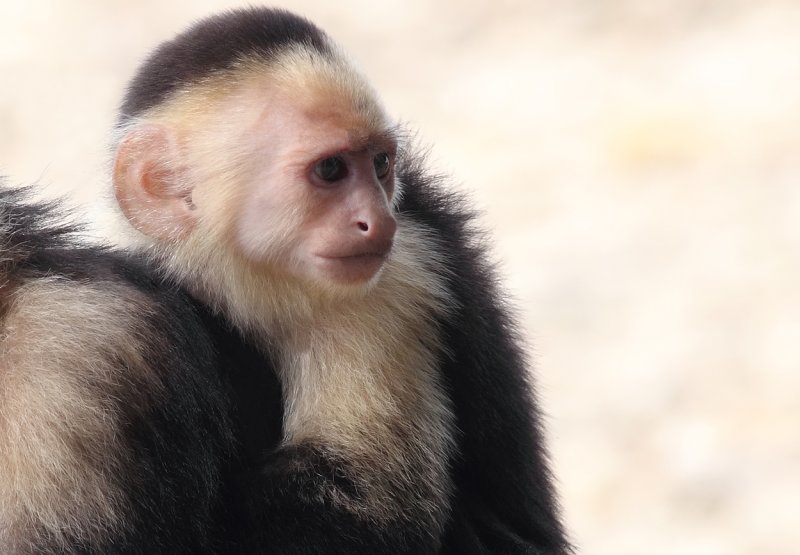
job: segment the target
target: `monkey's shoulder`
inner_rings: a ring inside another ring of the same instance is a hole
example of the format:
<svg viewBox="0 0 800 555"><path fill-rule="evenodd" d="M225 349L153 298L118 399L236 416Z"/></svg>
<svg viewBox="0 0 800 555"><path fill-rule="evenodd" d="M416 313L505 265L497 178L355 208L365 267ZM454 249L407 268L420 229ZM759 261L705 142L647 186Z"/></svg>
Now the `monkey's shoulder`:
<svg viewBox="0 0 800 555"><path fill-rule="evenodd" d="M0 229L0 238L6 246L0 272L0 363L18 373L49 374L65 379L80 373L97 383L105 380L160 381L167 372L176 373L176 366L200 369L193 374L211 373L208 362L212 357L206 330L188 295L159 278L145 262L132 255L100 246L90 246L78 238L74 229L56 222L56 210L44 210L41 205L7 204L0 207L6 226Z"/></svg>
<svg viewBox="0 0 800 555"><path fill-rule="evenodd" d="M430 254L439 262L434 267L443 278L453 303L449 321L458 327L466 336L487 337L483 330L487 326L502 327L501 334L511 330L514 326L510 308L504 300L506 296L499 285L500 281L490 251L491 243L489 235L480 225L479 215L468 195L453 188L444 177L431 174L421 162L401 168L399 179L403 186L398 212L412 221L415 227L426 230L431 237L434 251ZM470 325L478 326L473 329L468 329Z"/></svg>

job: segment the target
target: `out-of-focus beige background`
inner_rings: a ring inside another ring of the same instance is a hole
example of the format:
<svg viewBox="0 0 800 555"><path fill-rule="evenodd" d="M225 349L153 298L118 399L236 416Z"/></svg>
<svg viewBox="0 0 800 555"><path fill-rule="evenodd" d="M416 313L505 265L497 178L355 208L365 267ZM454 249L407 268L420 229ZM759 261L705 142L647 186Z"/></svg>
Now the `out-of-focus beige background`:
<svg viewBox="0 0 800 555"><path fill-rule="evenodd" d="M550 445L568 527L581 552L595 554L792 554L800 552L800 102L800 2L748 0L549 1L545 0L336 1L280 2L312 18L341 42L373 79L391 111L420 130L422 141L433 144L433 163L472 193L494 235L497 257L533 347L540 393L548 419ZM219 0L171 1L29 0L0 4L0 170L15 183L40 182L91 207L105 184L105 143L125 81L149 49L196 18L238 3Z"/></svg>

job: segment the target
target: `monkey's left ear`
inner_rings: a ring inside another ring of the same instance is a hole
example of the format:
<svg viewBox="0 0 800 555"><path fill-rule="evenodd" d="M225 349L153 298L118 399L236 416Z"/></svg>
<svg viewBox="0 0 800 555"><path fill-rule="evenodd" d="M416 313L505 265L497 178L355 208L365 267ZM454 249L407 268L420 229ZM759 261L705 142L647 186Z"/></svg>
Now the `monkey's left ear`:
<svg viewBox="0 0 800 555"><path fill-rule="evenodd" d="M176 139L168 129L154 124L145 124L132 129L119 144L114 162L113 179L116 198L125 216L136 229L148 236L162 240L175 240L183 238L195 225L196 215L192 201L192 189L181 169L182 163Z"/></svg>

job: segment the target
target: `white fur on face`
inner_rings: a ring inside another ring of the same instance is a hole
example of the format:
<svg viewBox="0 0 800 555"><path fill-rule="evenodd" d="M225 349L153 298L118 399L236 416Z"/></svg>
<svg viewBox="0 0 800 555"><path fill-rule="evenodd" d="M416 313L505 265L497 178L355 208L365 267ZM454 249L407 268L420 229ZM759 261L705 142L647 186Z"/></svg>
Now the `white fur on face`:
<svg viewBox="0 0 800 555"><path fill-rule="evenodd" d="M299 47L288 49L273 60L244 59L233 69L210 77L189 88L178 90L169 99L119 130L119 142L142 126L161 129L176 147L176 160L158 160L179 183L166 185L165 189L191 190L194 218L205 221L205 227L227 225L227 244L240 250L242 255L254 263L270 263L299 273L331 280L330 263L316 255L354 238L345 222L354 202L351 198L341 196L335 200L309 183L313 167L320 159L347 151L370 160L375 153L396 151L395 129L367 82L343 59L326 57ZM393 179L386 180L384 197L361 195L362 209L389 214L393 193ZM175 222L173 217L160 217L158 201L136 210L137 196L131 194L126 203L131 214L152 214L152 221ZM152 233L148 226L137 225L144 234ZM147 240L138 242L142 247L154 243ZM170 227L163 235L177 233Z"/></svg>

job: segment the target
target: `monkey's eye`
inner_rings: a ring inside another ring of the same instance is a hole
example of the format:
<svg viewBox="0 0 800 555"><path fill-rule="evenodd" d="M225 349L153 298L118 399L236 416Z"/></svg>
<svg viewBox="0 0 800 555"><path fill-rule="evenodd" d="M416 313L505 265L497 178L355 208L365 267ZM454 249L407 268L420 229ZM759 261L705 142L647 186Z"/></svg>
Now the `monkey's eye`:
<svg viewBox="0 0 800 555"><path fill-rule="evenodd" d="M373 162L376 174L379 179L383 179L387 176L389 172L391 167L390 158L388 154L384 152L381 152L374 157Z"/></svg>
<svg viewBox="0 0 800 555"><path fill-rule="evenodd" d="M329 182L334 182L346 177L348 170L345 161L340 157L334 156L325 159L319 162L314 169L315 174L324 181Z"/></svg>

